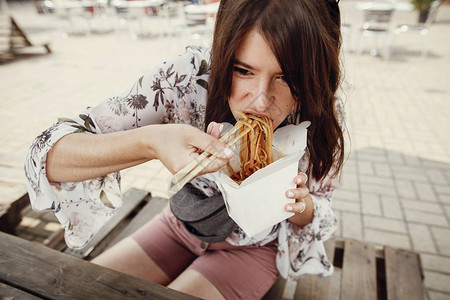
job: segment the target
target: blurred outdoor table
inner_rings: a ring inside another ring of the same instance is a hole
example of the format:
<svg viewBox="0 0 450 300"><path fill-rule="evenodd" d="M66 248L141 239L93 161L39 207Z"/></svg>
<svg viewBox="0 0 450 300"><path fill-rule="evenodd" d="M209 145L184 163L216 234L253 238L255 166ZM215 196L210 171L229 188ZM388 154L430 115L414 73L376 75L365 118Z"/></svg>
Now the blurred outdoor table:
<svg viewBox="0 0 450 300"><path fill-rule="evenodd" d="M190 15L197 14L211 14L215 15L217 13L219 6L220 2L216 2L214 3L199 5L187 5L184 9L187 14L192 14Z"/></svg>
<svg viewBox="0 0 450 300"><path fill-rule="evenodd" d="M106 268L99 266L89 262L19 238L15 236L0 232L0 295L6 299L14 298L21 299L110 299L133 298L164 299L200 299L153 283Z"/></svg>
<svg viewBox="0 0 450 300"><path fill-rule="evenodd" d="M372 1L370 2L364 2L356 4L357 9L360 10L378 10L382 11L391 9L401 11L411 11L415 8L414 7L411 3L407 2L391 2L393 3L385 2Z"/></svg>
<svg viewBox="0 0 450 300"><path fill-rule="evenodd" d="M118 1L114 1L113 4L116 8L148 8L159 7L163 5L164 4L164 0L144 0L126 1L120 0Z"/></svg>
<svg viewBox="0 0 450 300"><path fill-rule="evenodd" d="M48 9L64 9L66 10L84 8L99 7L103 7L106 6L106 1L92 0L82 0L80 1L76 0L60 1L56 1L46 0L43 2L43 6Z"/></svg>

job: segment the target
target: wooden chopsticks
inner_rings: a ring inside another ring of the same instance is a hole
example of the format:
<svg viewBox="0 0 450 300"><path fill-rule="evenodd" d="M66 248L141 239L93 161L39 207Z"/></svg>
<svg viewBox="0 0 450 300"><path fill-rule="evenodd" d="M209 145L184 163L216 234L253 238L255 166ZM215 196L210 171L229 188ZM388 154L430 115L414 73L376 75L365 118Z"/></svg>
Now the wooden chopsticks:
<svg viewBox="0 0 450 300"><path fill-rule="evenodd" d="M174 175L171 180L171 185L168 192L170 197L171 197L180 190L183 186L194 178L216 158L218 157L213 154L205 151L200 155L193 161L181 170ZM220 138L220 141L226 144L227 147L231 146L234 144L256 126L256 122L249 127L239 123ZM239 132L235 137L234 135L238 132Z"/></svg>

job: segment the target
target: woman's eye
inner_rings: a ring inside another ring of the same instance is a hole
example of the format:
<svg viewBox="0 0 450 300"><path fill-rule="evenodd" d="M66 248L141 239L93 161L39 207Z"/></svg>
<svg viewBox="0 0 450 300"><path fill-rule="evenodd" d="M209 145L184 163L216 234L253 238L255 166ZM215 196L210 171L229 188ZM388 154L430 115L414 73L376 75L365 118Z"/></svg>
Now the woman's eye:
<svg viewBox="0 0 450 300"><path fill-rule="evenodd" d="M289 86L288 85L286 81L284 74L283 76L278 76L277 78L278 82L281 82L279 83L285 86Z"/></svg>
<svg viewBox="0 0 450 300"><path fill-rule="evenodd" d="M283 76L279 76L276 78L280 80L285 83L286 83L286 81L284 75Z"/></svg>
<svg viewBox="0 0 450 300"><path fill-rule="evenodd" d="M245 69L235 66L234 67L234 72L236 72L241 75L250 75L251 73L251 72Z"/></svg>

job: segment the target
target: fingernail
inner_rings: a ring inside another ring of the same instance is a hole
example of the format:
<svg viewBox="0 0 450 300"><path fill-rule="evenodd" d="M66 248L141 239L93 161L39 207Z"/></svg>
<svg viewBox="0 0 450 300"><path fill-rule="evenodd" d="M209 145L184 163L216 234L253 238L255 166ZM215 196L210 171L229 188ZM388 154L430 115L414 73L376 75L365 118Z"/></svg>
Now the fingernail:
<svg viewBox="0 0 450 300"><path fill-rule="evenodd" d="M233 154L233 150L228 147L226 147L223 152L224 157L228 157L227 158L232 156Z"/></svg>
<svg viewBox="0 0 450 300"><path fill-rule="evenodd" d="M293 208L291 206L287 206L286 209L286 211L293 211Z"/></svg>
<svg viewBox="0 0 450 300"><path fill-rule="evenodd" d="M297 179L296 183L299 184L303 183L302 182L301 178L297 178Z"/></svg>
<svg viewBox="0 0 450 300"><path fill-rule="evenodd" d="M224 125L222 123L219 125L219 129L220 133L222 133Z"/></svg>
<svg viewBox="0 0 450 300"><path fill-rule="evenodd" d="M300 214L304 212L306 208L306 204L301 202L300 202L302 205L302 210L299 212Z"/></svg>
<svg viewBox="0 0 450 300"><path fill-rule="evenodd" d="M288 197L291 197L289 198L294 197L294 193L290 191L289 193L288 191Z"/></svg>

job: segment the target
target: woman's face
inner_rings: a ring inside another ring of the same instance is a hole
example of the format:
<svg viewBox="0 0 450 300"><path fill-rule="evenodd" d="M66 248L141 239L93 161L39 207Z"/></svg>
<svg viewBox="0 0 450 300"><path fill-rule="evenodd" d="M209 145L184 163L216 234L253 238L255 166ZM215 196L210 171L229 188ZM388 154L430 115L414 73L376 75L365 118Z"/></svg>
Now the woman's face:
<svg viewBox="0 0 450 300"><path fill-rule="evenodd" d="M244 36L237 49L235 57L231 90L231 94L229 100L229 106L235 118L239 120L239 115L235 111L241 111L247 113L251 113L260 116L266 116L273 121L274 128L278 127L294 108L295 101L287 84L284 80L283 74L276 58L269 46L261 35L257 31L253 29Z"/></svg>

